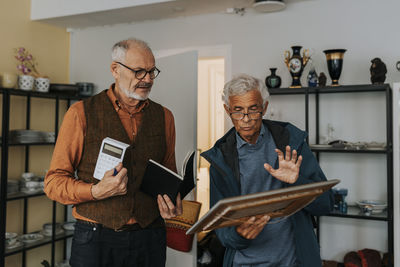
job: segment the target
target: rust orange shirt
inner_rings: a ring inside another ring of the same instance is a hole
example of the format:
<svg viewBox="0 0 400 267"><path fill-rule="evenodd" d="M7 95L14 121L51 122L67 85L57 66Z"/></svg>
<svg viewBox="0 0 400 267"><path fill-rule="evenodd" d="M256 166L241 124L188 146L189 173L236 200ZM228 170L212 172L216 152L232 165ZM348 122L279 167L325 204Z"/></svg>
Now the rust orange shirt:
<svg viewBox="0 0 400 267"><path fill-rule="evenodd" d="M44 181L45 185L44 190L49 198L65 205L81 203L94 200L91 191L92 184L75 179L75 171L81 160L86 132L86 122L83 101L79 101L70 107L64 117L63 122L60 128L50 166ZM107 93L131 141L134 140L141 122L143 113L141 111L149 103L143 100L133 113L129 113L121 108L113 91L114 85L111 85ZM164 107L166 142L166 153L162 164L168 168L176 172L175 151L175 131L174 118L170 110ZM78 214L74 207L72 213L75 218L83 220L92 221ZM136 223L135 219L131 218L128 223Z"/></svg>

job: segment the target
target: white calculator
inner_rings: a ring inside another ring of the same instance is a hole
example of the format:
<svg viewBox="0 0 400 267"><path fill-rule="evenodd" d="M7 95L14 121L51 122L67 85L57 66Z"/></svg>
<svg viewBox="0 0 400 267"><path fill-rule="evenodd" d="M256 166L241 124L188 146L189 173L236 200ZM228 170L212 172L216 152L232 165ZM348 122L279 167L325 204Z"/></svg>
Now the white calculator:
<svg viewBox="0 0 400 267"><path fill-rule="evenodd" d="M103 139L100 151L98 157L93 177L100 180L104 177L105 172L112 169L121 162L123 161L124 156L125 152L129 145L119 141L113 139L109 137Z"/></svg>

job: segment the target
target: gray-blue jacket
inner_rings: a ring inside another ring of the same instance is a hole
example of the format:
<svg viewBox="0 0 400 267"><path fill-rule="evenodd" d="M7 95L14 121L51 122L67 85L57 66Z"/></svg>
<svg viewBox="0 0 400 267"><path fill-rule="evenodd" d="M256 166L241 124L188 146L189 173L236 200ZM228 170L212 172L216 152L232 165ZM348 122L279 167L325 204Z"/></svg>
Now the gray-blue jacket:
<svg viewBox="0 0 400 267"><path fill-rule="evenodd" d="M214 206L218 201L224 198L240 195L240 183L238 155L236 147L236 130L233 128L215 143L213 148L201 154L206 159L210 162L210 207ZM290 220L293 225L296 249L296 254L297 260L301 267L318 267L322 266L319 247L312 222L311 216L317 216L329 213L333 208L333 193L329 190L320 196L307 206L290 217ZM296 127L289 123L266 120L262 121L271 133L277 148L284 152L287 145L296 150L303 157L298 180L293 185L285 184L284 186L298 185L322 181L326 181L326 178L313 154L306 143L307 134ZM222 244L226 247L224 259L224 267L231 267L236 250L247 248L251 245L252 240L248 240L240 236L236 231L235 227L224 227L216 230L217 235Z"/></svg>

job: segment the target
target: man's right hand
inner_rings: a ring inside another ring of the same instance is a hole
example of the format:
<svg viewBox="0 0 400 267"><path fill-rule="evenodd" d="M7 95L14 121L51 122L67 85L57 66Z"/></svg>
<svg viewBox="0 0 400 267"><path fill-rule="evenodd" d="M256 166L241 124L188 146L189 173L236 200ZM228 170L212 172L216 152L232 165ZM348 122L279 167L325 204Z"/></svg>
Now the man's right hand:
<svg viewBox="0 0 400 267"><path fill-rule="evenodd" d="M103 179L97 184L92 186L91 191L93 196L95 200L99 200L119 195L125 195L127 192L127 183L128 179L127 174L127 169L123 167L122 163L119 163L115 168L118 173L113 177L114 169L108 170L110 171L105 172Z"/></svg>
<svg viewBox="0 0 400 267"><path fill-rule="evenodd" d="M266 215L256 215L258 216L253 216L251 217L246 221L237 227L236 228L237 233L243 237L247 239L255 239L258 235L263 229L264 227L270 219L270 216Z"/></svg>

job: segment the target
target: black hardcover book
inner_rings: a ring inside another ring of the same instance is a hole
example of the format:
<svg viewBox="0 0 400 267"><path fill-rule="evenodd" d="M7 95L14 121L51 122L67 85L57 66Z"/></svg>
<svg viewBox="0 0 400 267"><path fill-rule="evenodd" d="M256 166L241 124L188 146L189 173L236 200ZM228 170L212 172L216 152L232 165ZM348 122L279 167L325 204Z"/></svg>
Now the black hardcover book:
<svg viewBox="0 0 400 267"><path fill-rule="evenodd" d="M194 166L193 168L195 151L191 151L186 157L182 169L182 173L183 177L160 164L150 159L147 164L144 176L142 182L140 190L156 199L158 195L162 195L167 194L173 203L175 204L178 193L180 193L182 200L194 187Z"/></svg>

